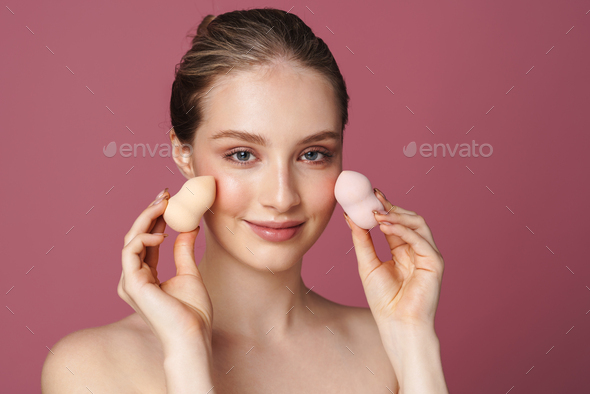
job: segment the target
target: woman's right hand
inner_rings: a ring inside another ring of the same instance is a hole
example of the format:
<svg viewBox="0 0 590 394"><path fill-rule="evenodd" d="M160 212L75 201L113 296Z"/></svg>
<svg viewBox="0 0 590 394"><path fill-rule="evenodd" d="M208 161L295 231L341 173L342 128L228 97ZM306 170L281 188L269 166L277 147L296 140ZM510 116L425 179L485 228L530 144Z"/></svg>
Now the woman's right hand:
<svg viewBox="0 0 590 394"><path fill-rule="evenodd" d="M122 251L122 273L118 288L118 295L132 307L144 320L161 342L165 352L169 349L194 343L201 343L205 340L207 345L211 345L213 309L211 301L195 262L194 253L194 243L200 227L191 232L181 233L177 236L174 246L174 259L177 269L176 276L160 284L157 274L157 267L159 255L159 246L167 235L162 234L166 227L163 215L170 197L167 188L138 217L124 239L125 246Z"/></svg>

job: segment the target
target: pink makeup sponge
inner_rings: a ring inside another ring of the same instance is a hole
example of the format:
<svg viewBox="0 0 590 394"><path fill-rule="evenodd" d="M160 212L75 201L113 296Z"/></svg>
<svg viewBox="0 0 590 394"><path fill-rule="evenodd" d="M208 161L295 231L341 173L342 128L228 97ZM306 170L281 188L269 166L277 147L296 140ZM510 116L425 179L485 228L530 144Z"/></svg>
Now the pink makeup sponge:
<svg viewBox="0 0 590 394"><path fill-rule="evenodd" d="M378 224L372 212L374 210L384 210L384 207L374 194L373 188L368 178L360 173L352 171L342 171L337 180L335 186L335 198L352 221L358 226L365 229L370 229Z"/></svg>
<svg viewBox="0 0 590 394"><path fill-rule="evenodd" d="M202 217L205 212L214 202L216 195L216 184L214 176L200 176L188 180L182 187L179 192L170 198L163 216L167 224L173 229L178 232L190 232L197 228Z"/></svg>

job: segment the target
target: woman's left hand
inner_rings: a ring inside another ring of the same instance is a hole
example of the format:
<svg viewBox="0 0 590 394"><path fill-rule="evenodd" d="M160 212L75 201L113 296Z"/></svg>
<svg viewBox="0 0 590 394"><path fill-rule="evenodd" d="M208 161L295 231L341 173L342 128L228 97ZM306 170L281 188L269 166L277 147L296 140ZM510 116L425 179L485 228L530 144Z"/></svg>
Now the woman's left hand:
<svg viewBox="0 0 590 394"><path fill-rule="evenodd" d="M430 230L424 219L415 213L393 205L380 194L374 193L383 205L387 214L373 214L379 223L392 223L379 225L380 230L384 233L392 254L392 259L382 263L376 254L369 230L360 228L345 215L346 220L351 228L358 264L359 272L369 306L378 325L394 323L434 327L434 318L438 303L444 267L443 258L435 244Z"/></svg>

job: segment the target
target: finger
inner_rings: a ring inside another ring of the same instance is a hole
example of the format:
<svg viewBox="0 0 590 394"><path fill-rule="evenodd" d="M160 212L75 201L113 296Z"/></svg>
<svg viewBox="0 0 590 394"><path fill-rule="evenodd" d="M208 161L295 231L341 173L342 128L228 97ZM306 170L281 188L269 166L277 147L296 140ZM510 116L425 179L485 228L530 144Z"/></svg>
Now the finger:
<svg viewBox="0 0 590 394"><path fill-rule="evenodd" d="M344 217L351 229L352 237L358 263L359 273L363 280L376 268L382 264L377 255L376 254L370 231L357 226L344 212Z"/></svg>
<svg viewBox="0 0 590 394"><path fill-rule="evenodd" d="M395 234L406 242L413 250L415 254L414 263L416 268L430 271L441 272L442 270L442 263L438 251L435 250L430 243L412 229L400 224L393 224L391 225L380 225L382 231L387 234Z"/></svg>
<svg viewBox="0 0 590 394"><path fill-rule="evenodd" d="M154 226L155 219L163 214L166 208L169 196L168 192L165 192L164 198L160 203L153 205L148 206L137 218L129 231L125 236L124 242L126 246L136 235L141 233L145 233L149 232L149 229Z"/></svg>
<svg viewBox="0 0 590 394"><path fill-rule="evenodd" d="M377 198L382 204L386 212L391 212L395 210L396 211L410 214L409 212L399 207L393 205L384 197L376 191L373 192ZM391 250L396 248L401 245L407 243L395 234L385 234L386 239L389 245Z"/></svg>
<svg viewBox="0 0 590 394"><path fill-rule="evenodd" d="M126 281L131 280L134 276L142 267L143 262L140 258L140 253L148 246L155 246L161 244L165 237L165 235L159 234L155 234L141 233L132 239L122 250L122 262L123 274Z"/></svg>
<svg viewBox="0 0 590 394"><path fill-rule="evenodd" d="M390 212L388 211L394 210L398 212L404 213L412 215L416 215L416 212L404 209L404 208L397 206L392 205L383 195L376 191L379 189L374 189L374 191L375 195L378 199L383 205L385 209L385 211Z"/></svg>
<svg viewBox="0 0 590 394"><path fill-rule="evenodd" d="M419 215L414 215L403 213L398 213L397 208L391 210L386 214L381 214L374 210L375 219L380 223L384 222L397 223L401 224L415 231L428 241L435 250L438 250L434 242L432 234L423 217ZM394 236L390 245L392 249L399 246L400 237Z"/></svg>
<svg viewBox="0 0 590 394"><path fill-rule="evenodd" d="M157 220L152 220L148 229L145 233L163 233L166 226L159 231L154 231L154 228L158 220L164 216L159 216ZM159 194L155 200L148 206L148 208L152 206L157 202L161 202L161 199L168 199L170 194L166 195L168 191L167 187L163 192ZM147 260L146 256L151 247L147 248L141 253L140 258L144 261L149 264ZM156 276L155 266L154 268L154 276ZM159 246L157 246L155 250L159 250ZM157 260L156 263L157 265Z"/></svg>
<svg viewBox="0 0 590 394"><path fill-rule="evenodd" d="M163 227L162 227L161 223L157 230L155 226L159 222L165 222L162 215L157 218L156 220L152 220L151 224L146 233L163 233L165 229L165 223ZM147 258L148 253L155 248L157 252L159 249L159 245L155 247L149 247L144 250L140 256L140 258L148 264L151 265ZM155 204L154 203L157 199L149 205L151 206ZM155 264L157 266L157 258Z"/></svg>
<svg viewBox="0 0 590 394"><path fill-rule="evenodd" d="M174 244L174 258L177 270L176 275L190 275L201 276L197 268L194 256L194 250L195 240L200 230L200 225L196 229L190 232L183 232L178 235Z"/></svg>
<svg viewBox="0 0 590 394"><path fill-rule="evenodd" d="M423 218L415 212L404 209L398 206L392 205L385 197L376 191L375 195L383 205L387 213L388 211L388 217L393 220L384 220L391 222L396 222L394 218L399 217L395 215L407 215L402 217L408 220L405 221L418 225L416 226L407 226L415 230L430 243L438 253L438 249L435 243L430 229ZM392 250L393 249L405 243L405 242L395 235L391 235L386 238ZM376 220L380 221L376 214ZM402 224L406 224L399 222Z"/></svg>
<svg viewBox="0 0 590 394"><path fill-rule="evenodd" d="M151 246L146 248L146 252L145 261L152 269L156 270L159 259L159 251L160 245L155 246ZM163 233L166 227L166 223L162 215L156 219L153 228L148 232L153 233Z"/></svg>
<svg viewBox="0 0 590 394"><path fill-rule="evenodd" d="M164 199L169 200L170 196L168 189L167 187L163 192L158 195L160 197L158 197L147 207L150 207L154 205L160 198ZM152 221L152 224L147 232L157 232L159 231L152 231L156 223L157 222ZM163 228L159 232L160 232L164 231L165 227Z"/></svg>

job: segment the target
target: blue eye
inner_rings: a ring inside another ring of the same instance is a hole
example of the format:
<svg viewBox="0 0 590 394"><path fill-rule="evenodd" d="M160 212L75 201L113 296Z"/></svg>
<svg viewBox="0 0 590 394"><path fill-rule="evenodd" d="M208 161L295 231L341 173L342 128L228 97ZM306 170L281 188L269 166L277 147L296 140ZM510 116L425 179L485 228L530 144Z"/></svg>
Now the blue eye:
<svg viewBox="0 0 590 394"><path fill-rule="evenodd" d="M317 151L309 151L304 154L305 155L307 155L311 153L312 155L312 156L316 157L318 153L321 153ZM311 157L307 156L308 159L313 160L313 157Z"/></svg>
<svg viewBox="0 0 590 394"><path fill-rule="evenodd" d="M251 152L247 151L239 151L233 154L237 154L240 161L243 161L240 159L246 159L247 161L248 156L251 155Z"/></svg>
<svg viewBox="0 0 590 394"><path fill-rule="evenodd" d="M313 165L324 164L329 162L334 155L329 151L323 148L312 148L306 152L302 154L302 156L307 155L307 160ZM254 154L250 149L242 148L236 148L227 153L223 156L226 160L239 165L246 165L252 162L247 160L249 156ZM324 156L324 160L315 160L318 153ZM239 156L237 161L231 157L235 155Z"/></svg>

